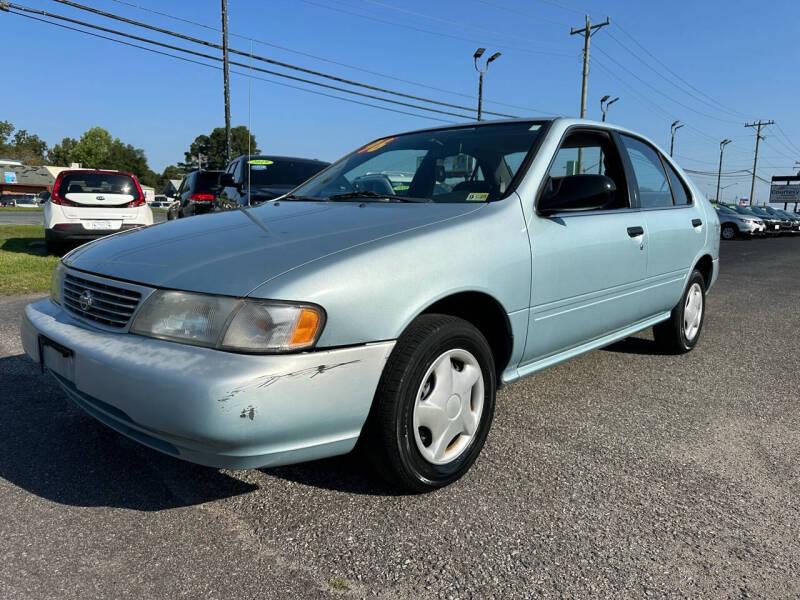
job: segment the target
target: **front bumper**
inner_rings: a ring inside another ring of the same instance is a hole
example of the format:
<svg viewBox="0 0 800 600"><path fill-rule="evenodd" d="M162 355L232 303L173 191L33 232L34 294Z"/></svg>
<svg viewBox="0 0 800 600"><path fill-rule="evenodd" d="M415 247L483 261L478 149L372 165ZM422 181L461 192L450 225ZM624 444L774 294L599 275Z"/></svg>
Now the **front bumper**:
<svg viewBox="0 0 800 600"><path fill-rule="evenodd" d="M222 468L251 468L301 462L349 452L354 446L367 416L384 365L395 343L391 341L333 350L285 355L244 355L162 341L124 333L112 333L88 328L47 298L27 306L20 331L25 352L38 364L41 352L45 368L52 373L67 395L91 416L132 439L157 450L195 463Z"/></svg>

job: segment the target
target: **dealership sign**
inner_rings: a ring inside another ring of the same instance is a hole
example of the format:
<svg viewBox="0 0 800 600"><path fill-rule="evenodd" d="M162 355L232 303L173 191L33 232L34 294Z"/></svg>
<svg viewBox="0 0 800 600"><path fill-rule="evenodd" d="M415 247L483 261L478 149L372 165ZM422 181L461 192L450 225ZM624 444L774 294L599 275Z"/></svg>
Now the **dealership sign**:
<svg viewBox="0 0 800 600"><path fill-rule="evenodd" d="M800 185L787 185L771 184L769 202L772 203L796 203L800 202Z"/></svg>
<svg viewBox="0 0 800 600"><path fill-rule="evenodd" d="M15 172L9 171L5 171L4 173L4 177L5 183L13 184L17 183L17 177Z"/></svg>

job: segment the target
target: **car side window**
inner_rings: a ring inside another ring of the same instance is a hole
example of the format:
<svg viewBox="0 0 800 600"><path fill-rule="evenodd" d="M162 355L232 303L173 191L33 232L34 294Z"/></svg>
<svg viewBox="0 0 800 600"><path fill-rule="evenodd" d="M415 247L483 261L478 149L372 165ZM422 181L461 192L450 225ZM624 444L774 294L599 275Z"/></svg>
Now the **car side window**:
<svg viewBox="0 0 800 600"><path fill-rule="evenodd" d="M675 205L679 206L691 204L691 197L687 186L674 169L670 165L667 161L663 161L668 175L672 190L672 193Z"/></svg>
<svg viewBox="0 0 800 600"><path fill-rule="evenodd" d="M547 185L550 190L556 191L566 176L585 174L598 174L607 176L613 181L616 187L616 194L613 204L604 209L630 208L624 168L617 149L609 134L603 131L581 131L569 133L562 143L552 163L548 174Z"/></svg>
<svg viewBox="0 0 800 600"><path fill-rule="evenodd" d="M657 208L673 206L672 192L661 159L653 148L637 139L624 135L620 135L631 162L638 187L641 208Z"/></svg>
<svg viewBox="0 0 800 600"><path fill-rule="evenodd" d="M242 168L245 163L245 159L240 159L242 160L237 161L235 168L234 175L234 181L239 182L243 182L243 170Z"/></svg>

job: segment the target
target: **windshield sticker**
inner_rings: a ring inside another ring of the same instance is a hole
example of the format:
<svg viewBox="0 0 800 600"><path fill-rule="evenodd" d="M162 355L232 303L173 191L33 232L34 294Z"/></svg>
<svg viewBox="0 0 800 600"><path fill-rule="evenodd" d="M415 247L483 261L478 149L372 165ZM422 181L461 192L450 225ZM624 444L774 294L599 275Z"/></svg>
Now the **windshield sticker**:
<svg viewBox="0 0 800 600"><path fill-rule="evenodd" d="M263 164L251 164L250 168L252 171L261 170L266 170L267 166Z"/></svg>
<svg viewBox="0 0 800 600"><path fill-rule="evenodd" d="M370 153L382 148L397 138L395 137L391 137L378 140L367 145L356 152L359 153Z"/></svg>
<svg viewBox="0 0 800 600"><path fill-rule="evenodd" d="M393 188L394 190L399 191L404 191L409 189L409 185L403 185L405 184L401 185L394 185Z"/></svg>
<svg viewBox="0 0 800 600"><path fill-rule="evenodd" d="M533 124L529 129L529 131L538 131L541 127L541 125L539 124Z"/></svg>
<svg viewBox="0 0 800 600"><path fill-rule="evenodd" d="M265 159L254 159L248 161L248 164L253 165L261 165L263 166L270 165L274 164L273 161Z"/></svg>
<svg viewBox="0 0 800 600"><path fill-rule="evenodd" d="M471 193L466 197L466 201L471 202L479 202L486 201L489 195L488 193Z"/></svg>

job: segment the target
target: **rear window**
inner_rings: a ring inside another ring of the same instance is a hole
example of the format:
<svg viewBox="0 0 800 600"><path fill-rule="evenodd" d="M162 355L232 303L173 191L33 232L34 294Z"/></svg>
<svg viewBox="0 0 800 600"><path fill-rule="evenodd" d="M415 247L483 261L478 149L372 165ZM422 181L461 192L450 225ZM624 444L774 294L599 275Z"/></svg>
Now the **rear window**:
<svg viewBox="0 0 800 600"><path fill-rule="evenodd" d="M81 172L65 174L62 179L58 190L60 194L115 194L136 197L138 194L135 183L131 176L120 174Z"/></svg>
<svg viewBox="0 0 800 600"><path fill-rule="evenodd" d="M253 158L248 161L241 161L250 167L250 176L251 186L295 186L306 181L327 166L323 163L300 161L291 161L260 158ZM247 178L246 170L243 174L243 180Z"/></svg>
<svg viewBox="0 0 800 600"><path fill-rule="evenodd" d="M210 192L215 191L218 185L220 172L214 171L203 171L197 173L194 182L194 191L201 192Z"/></svg>

